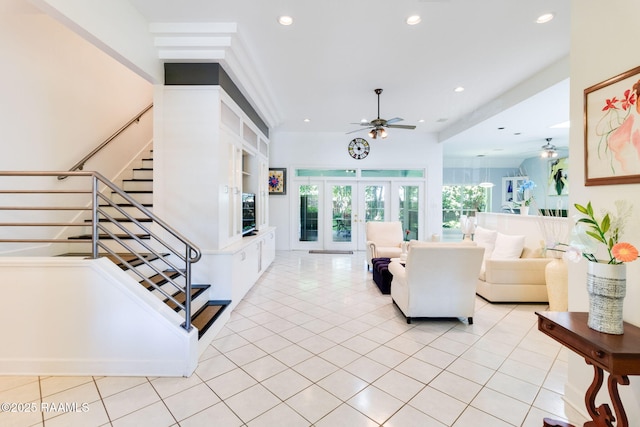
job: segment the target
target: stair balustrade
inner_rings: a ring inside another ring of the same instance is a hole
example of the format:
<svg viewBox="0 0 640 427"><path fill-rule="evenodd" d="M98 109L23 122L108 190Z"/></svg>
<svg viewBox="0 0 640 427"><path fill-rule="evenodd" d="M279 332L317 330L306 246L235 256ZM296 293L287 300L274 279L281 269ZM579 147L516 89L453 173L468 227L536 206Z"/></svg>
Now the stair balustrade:
<svg viewBox="0 0 640 427"><path fill-rule="evenodd" d="M184 310L185 322L181 325L186 331L191 331L191 310L192 290L191 265L201 259L201 251L185 237L116 185L97 172L89 171L50 172L46 171L0 171L0 194L12 195L1 199L10 201L11 205L0 205L0 243L9 245L40 244L75 244L91 242L90 258L95 259L105 254L110 255L140 277L141 281L154 288L181 310ZM141 271L142 264L149 267L178 292L173 294L162 288ZM135 225L137 230L133 231L108 212L110 208L122 215L124 220ZM91 231L88 235L75 236L70 232L78 227L90 227ZM124 202L115 202L108 192L121 198ZM125 249L126 256L111 246ZM73 178L57 182L57 177ZM87 212L91 212L91 219L86 221ZM180 294L184 294L184 303L179 302L182 298ZM109 224L118 231L114 233ZM21 230L30 230L22 235ZM135 214L129 212L132 206Z"/></svg>

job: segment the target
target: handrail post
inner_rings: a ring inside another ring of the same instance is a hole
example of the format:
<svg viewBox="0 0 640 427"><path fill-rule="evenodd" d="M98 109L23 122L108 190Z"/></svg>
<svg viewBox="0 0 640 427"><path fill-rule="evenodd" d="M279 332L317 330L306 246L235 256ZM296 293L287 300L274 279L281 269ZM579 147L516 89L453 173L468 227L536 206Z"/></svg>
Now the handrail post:
<svg viewBox="0 0 640 427"><path fill-rule="evenodd" d="M98 196L98 179L96 175L92 175L92 239L91 237L92 245L92 259L98 259L98 240L99 236L98 231L98 205L99 201Z"/></svg>
<svg viewBox="0 0 640 427"><path fill-rule="evenodd" d="M188 331L190 331L192 327L191 322L191 303L192 295L191 290L192 286L191 281L191 261L190 257L191 253L191 246L187 244L185 247L186 252L185 255L185 293L186 291L185 300L185 321L184 328Z"/></svg>

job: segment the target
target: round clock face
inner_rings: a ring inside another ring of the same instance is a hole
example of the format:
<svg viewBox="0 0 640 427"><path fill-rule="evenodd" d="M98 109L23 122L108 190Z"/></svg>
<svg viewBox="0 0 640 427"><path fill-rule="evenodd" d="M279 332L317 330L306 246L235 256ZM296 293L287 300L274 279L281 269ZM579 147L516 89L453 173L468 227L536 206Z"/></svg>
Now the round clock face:
<svg viewBox="0 0 640 427"><path fill-rule="evenodd" d="M365 139L361 138L356 138L349 142L348 151L351 156L355 159L364 159L369 153L370 149L370 145Z"/></svg>

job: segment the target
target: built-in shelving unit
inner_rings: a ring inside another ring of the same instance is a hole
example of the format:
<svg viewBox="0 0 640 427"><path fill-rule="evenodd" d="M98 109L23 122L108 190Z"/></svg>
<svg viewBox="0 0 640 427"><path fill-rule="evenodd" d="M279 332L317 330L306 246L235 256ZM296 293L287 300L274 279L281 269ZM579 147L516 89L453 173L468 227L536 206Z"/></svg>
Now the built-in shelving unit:
<svg viewBox="0 0 640 427"><path fill-rule="evenodd" d="M269 227L267 180L269 145L268 127L221 66L214 63L166 63L165 68L165 86L153 97L158 119L155 124L158 130L154 143L158 150L157 186L162 189L154 199L154 208L202 249L202 259L193 266L192 277L199 282L212 284L209 299L232 300L232 306L236 305L275 257L275 228ZM243 237L242 210L242 192L255 194L257 235ZM227 309L218 322L223 324L231 313Z"/></svg>
<svg viewBox="0 0 640 427"><path fill-rule="evenodd" d="M530 190L525 190L525 193L520 192L520 188L523 184L529 178L526 176L515 176L513 177L502 177L502 196L501 201L502 205L506 205L512 207L516 207L518 203L524 200L524 198L530 196L526 193Z"/></svg>

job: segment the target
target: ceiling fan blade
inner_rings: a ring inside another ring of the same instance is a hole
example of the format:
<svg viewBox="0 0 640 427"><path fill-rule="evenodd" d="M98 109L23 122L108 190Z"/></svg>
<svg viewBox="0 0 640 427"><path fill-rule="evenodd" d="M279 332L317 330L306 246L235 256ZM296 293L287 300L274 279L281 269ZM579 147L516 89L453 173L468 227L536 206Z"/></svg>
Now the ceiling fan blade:
<svg viewBox="0 0 640 427"><path fill-rule="evenodd" d="M367 129L357 129L353 130L345 133L348 134L349 134L362 131ZM368 127L371 128L373 127Z"/></svg>
<svg viewBox="0 0 640 427"><path fill-rule="evenodd" d="M387 124L391 124L394 123L405 120L402 118L397 117L386 121Z"/></svg>
<svg viewBox="0 0 640 427"><path fill-rule="evenodd" d="M385 127L391 128L408 129L412 130L417 128L416 127L415 125L395 125L391 124L393 125L388 125Z"/></svg>

